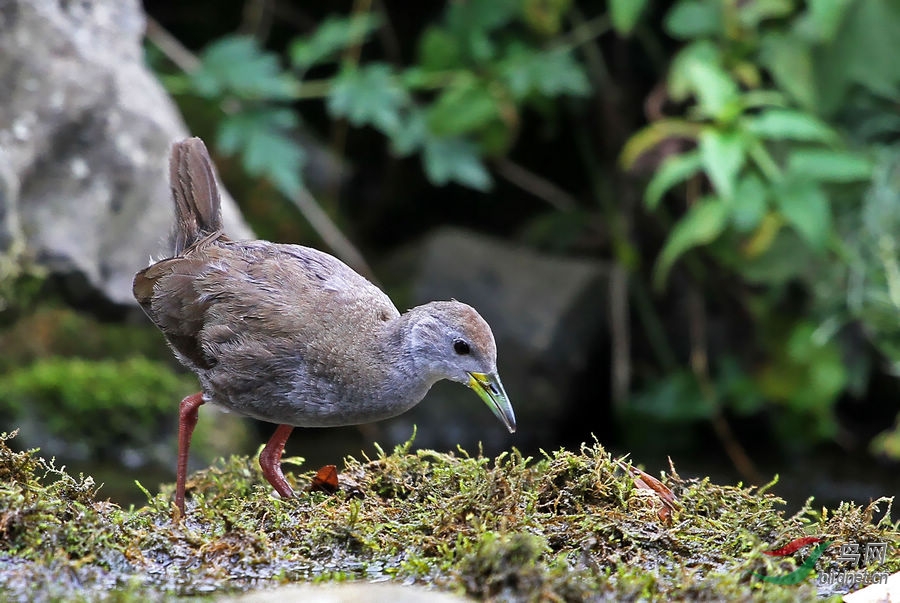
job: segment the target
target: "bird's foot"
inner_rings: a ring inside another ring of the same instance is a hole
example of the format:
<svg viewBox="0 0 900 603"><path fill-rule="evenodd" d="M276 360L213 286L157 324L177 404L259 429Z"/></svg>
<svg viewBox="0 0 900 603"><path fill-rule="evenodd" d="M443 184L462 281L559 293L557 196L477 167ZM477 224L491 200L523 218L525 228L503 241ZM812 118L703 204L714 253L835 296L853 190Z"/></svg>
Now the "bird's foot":
<svg viewBox="0 0 900 603"><path fill-rule="evenodd" d="M285 444L293 429L291 425L279 425L261 453L259 459L260 466L264 476L282 498L291 498L295 493L284 477L281 467L281 458L283 454Z"/></svg>
<svg viewBox="0 0 900 603"><path fill-rule="evenodd" d="M180 404L178 454L177 460L175 506L177 510L173 520L178 521L185 516L185 487L189 449L193 431L198 419L198 409L204 402L201 392L183 398Z"/></svg>

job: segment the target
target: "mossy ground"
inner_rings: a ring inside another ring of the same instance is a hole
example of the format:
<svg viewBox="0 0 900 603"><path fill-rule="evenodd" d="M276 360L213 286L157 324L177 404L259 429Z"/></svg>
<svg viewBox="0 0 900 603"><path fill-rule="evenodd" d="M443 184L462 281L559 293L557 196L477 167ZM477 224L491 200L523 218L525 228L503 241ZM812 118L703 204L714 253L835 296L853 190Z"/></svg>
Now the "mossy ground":
<svg viewBox="0 0 900 603"><path fill-rule="evenodd" d="M305 490L313 472L298 472L298 461L288 459L285 467L299 494L288 501L272 497L254 458L236 456L190 476L187 518L181 523L172 522L171 487L149 497L146 507L125 509L102 500L91 477L72 477L34 452L13 452L2 437L0 449L0 600L97 600L142 601L235 592L297 581L386 580L425 584L482 599L570 601L664 599L797 601L817 599L815 577L792 586L764 583L753 574L783 575L797 567L809 548L783 560L762 554L799 536L815 535L839 542L888 542L887 563L876 569L892 573L900 568L898 524L890 522L890 500L882 499L864 507L846 504L832 511L810 509L785 517L780 499L761 490L682 478L672 471L661 479L677 496L679 508L666 520L657 493L637 487L625 465L596 444L574 452L562 450L531 460L513 452L491 459L465 453L411 452L408 444L372 459L345 459L342 490L335 494ZM815 566L819 572L840 569L839 547L831 546Z"/></svg>
<svg viewBox="0 0 900 603"><path fill-rule="evenodd" d="M48 448L44 453L58 455L76 462L103 464L113 458L117 467L170 468L174 462L176 435L171 429L173 402L199 387L195 378L177 365L158 330L147 321L136 324L106 323L80 312L48 303L29 312L11 325L4 325L4 314L0 311L0 416L0 425L15 425L21 429L16 443L20 448L43 442ZM193 439L192 460L208 463L225 451L246 450L248 422L222 413L211 413L210 420L201 421Z"/></svg>

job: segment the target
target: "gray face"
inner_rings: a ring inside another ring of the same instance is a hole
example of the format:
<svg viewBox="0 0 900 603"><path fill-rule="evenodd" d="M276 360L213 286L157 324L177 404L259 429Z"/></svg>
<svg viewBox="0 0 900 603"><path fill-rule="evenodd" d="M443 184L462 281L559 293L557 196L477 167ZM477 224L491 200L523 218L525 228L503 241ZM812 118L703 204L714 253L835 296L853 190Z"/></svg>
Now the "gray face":
<svg viewBox="0 0 900 603"><path fill-rule="evenodd" d="M411 333L411 346L416 352L416 361L420 369L438 379L447 379L468 384L470 373L496 373L496 347L492 333L488 325L474 309L458 302L434 302L415 309L419 314Z"/></svg>
<svg viewBox="0 0 900 603"><path fill-rule="evenodd" d="M490 328L481 316L470 306L453 301L449 302L433 302L413 310L418 314L410 335L418 369L435 380L446 379L462 383L472 388L511 432L515 431L515 417L497 372L496 363L496 345Z"/></svg>

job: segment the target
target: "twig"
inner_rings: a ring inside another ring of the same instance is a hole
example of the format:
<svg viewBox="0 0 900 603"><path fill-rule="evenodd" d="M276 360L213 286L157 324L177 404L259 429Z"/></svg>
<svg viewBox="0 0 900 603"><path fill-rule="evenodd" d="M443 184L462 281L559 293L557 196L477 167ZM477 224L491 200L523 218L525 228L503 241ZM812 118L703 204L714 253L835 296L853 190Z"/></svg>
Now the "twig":
<svg viewBox="0 0 900 603"><path fill-rule="evenodd" d="M339 119L334 121L331 140L331 148L336 157L344 158L349 127L346 119ZM360 62L363 41L360 28L360 35L351 45L345 48L342 59L343 63L355 66ZM351 16L356 17L368 14L372 7L372 0L354 0ZM336 185L329 196L331 200L338 199L339 192Z"/></svg>
<svg viewBox="0 0 900 603"><path fill-rule="evenodd" d="M688 300L691 346L691 366L700 387L701 394L712 409L711 421L713 429L734 466L744 479L753 484L763 484L761 476L751 459L735 436L715 397L709 374L706 328L706 316L701 296L694 287L689 289Z"/></svg>
<svg viewBox="0 0 900 603"><path fill-rule="evenodd" d="M596 38L609 30L611 26L608 19L605 15L588 21L584 19L584 15L574 6L571 11L571 17L574 27L570 35L573 39L571 43L573 48L578 47L582 50L588 67L588 71L596 86L607 94L608 90L617 91L615 86L607 86L612 80L600 47L596 42Z"/></svg>
<svg viewBox="0 0 900 603"><path fill-rule="evenodd" d="M291 2L276 2L273 8L273 14L281 24L289 25L298 31L305 32L314 29L317 25L317 20L305 12L296 7Z"/></svg>
<svg viewBox="0 0 900 603"><path fill-rule="evenodd" d="M520 165L506 158L499 158L494 163L497 172L511 183L541 199L560 211L573 211L579 206L578 201L571 195L550 181Z"/></svg>
<svg viewBox="0 0 900 603"><path fill-rule="evenodd" d="M648 122L658 121L665 118L665 114L663 108L668 99L668 89L665 81L659 81L653 88L647 96L644 103L644 112Z"/></svg>
<svg viewBox="0 0 900 603"><path fill-rule="evenodd" d="M362 33L363 30L361 28L357 30L358 34L352 44L345 49L344 57L344 61L348 62L355 65L359 63L361 56L361 52L364 39ZM366 15L372 10L372 0L354 0L351 15L355 17Z"/></svg>
<svg viewBox="0 0 900 603"><path fill-rule="evenodd" d="M375 10L382 15L383 21L383 25L379 29L379 36L382 46L389 61L398 66L402 60L402 55L399 40L395 29L392 23L386 6L384 0L375 0Z"/></svg>
<svg viewBox="0 0 900 603"><path fill-rule="evenodd" d="M289 198L301 212L308 222L327 245L343 260L355 270L369 279L374 281L374 273L360 252L353 244L341 231L308 191L304 188Z"/></svg>
<svg viewBox="0 0 900 603"><path fill-rule="evenodd" d="M371 280L374 280L373 272L364 259L362 254L342 232L306 189L302 189L299 193L287 198L296 206L314 230L336 255L356 270ZM186 73L191 73L200 67L200 60L152 18L148 17L146 35L173 63Z"/></svg>
<svg viewBox="0 0 900 603"><path fill-rule="evenodd" d="M629 284L628 273L620 263L615 263L610 274L610 310L609 315L612 352L612 396L613 404L621 410L627 402L631 377L631 365L630 361L631 349L630 333Z"/></svg>
<svg viewBox="0 0 900 603"><path fill-rule="evenodd" d="M164 55L182 71L186 73L191 73L199 69L201 62L195 55L151 17L147 15L146 30L145 35Z"/></svg>
<svg viewBox="0 0 900 603"><path fill-rule="evenodd" d="M242 22L238 30L252 36L262 45L268 36L272 26L274 9L272 0L247 0L244 5L242 12Z"/></svg>
<svg viewBox="0 0 900 603"><path fill-rule="evenodd" d="M570 31L561 35L557 39L555 47L572 49L583 45L596 39L612 29L611 21L606 14L586 20L579 10L572 8L574 28Z"/></svg>
<svg viewBox="0 0 900 603"><path fill-rule="evenodd" d="M665 328L661 319L653 304L647 287L639 277L632 281L630 291L636 314L636 318L643 328L644 334L656 359L664 372L671 372L677 370L679 363L676 355L666 335Z"/></svg>

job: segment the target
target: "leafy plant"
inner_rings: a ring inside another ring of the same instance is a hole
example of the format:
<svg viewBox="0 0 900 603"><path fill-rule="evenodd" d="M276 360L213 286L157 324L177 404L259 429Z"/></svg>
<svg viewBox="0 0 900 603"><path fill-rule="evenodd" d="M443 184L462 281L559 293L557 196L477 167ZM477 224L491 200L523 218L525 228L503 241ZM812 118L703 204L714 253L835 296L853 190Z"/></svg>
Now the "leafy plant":
<svg viewBox="0 0 900 603"><path fill-rule="evenodd" d="M249 36L224 36L201 51L199 68L164 78L171 91L215 106L218 148L225 154L239 155L246 171L293 198L304 186L301 174L307 158L297 138L306 108L314 103L332 121L375 134L393 156L419 158L423 174L435 186L457 183L479 191L489 191L498 175L511 181L504 164L534 130L554 130L552 145L567 144L555 172L518 186L551 203L553 210L507 220L512 202L485 207L485 215L495 210L526 243L612 258L616 274L627 274L609 293L620 309L632 304L639 328L632 330L627 312L614 318L627 326L614 344L627 356L619 385L622 409L673 423L712 422L722 440L728 440L726 415L756 414L771 419L774 431L802 444L834 438L838 427L833 411L840 397L862 395L876 360L900 361L897 320L900 297L898 171L896 99L900 97L900 67L884 51L900 34L900 9L888 2L680 0L663 9L645 0L611 0L603 6L566 0L471 0L447 2L441 13L416 23L412 59L387 50L393 29L386 7L327 18L305 35L274 36L267 48ZM700 329L714 303L724 306L717 318L748 341ZM681 344L683 309L693 300L690 350ZM623 168L650 175L639 192L617 172ZM895 450L896 433L885 435L882 450ZM647 122L630 104L641 98ZM557 128L561 114L572 120L573 127ZM620 151L615 166L607 150ZM635 352L643 342L652 352Z"/></svg>
<svg viewBox="0 0 900 603"><path fill-rule="evenodd" d="M877 303L856 302L840 291L855 283L856 299L881 299L893 308L890 268L895 262L894 234L885 232L900 214L900 205L881 202L869 187L884 172L870 148L836 117L843 100L855 97L875 98L900 95L898 69L874 58L876 41L900 25L899 11L862 2L812 2L800 10L785 2L730 3L707 0L681 0L665 16L665 31L685 44L674 57L666 78L667 97L681 108L677 114L654 121L630 138L620 157L626 169L667 140L684 141L683 149L663 159L645 188L644 201L648 210L661 213L666 195L684 202L683 215L675 222L658 257L652 280L662 289L677 262L693 248L702 248L712 262L763 289L749 300L767 360L751 373L756 392L751 395L785 407L778 417L794 431L815 440L833 438L837 427L830 410L849 385L852 366L844 359L839 332L850 320L861 321L875 344L896 363L900 358L895 342L896 312L887 321L878 319ZM801 284L810 294L808 305L784 325L784 298L791 284ZM729 404L729 397L716 394L708 412ZM720 394L728 390L716 375L710 385ZM845 54L836 60L837 47Z"/></svg>
<svg viewBox="0 0 900 603"><path fill-rule="evenodd" d="M218 126L217 144L224 154L239 154L249 175L267 177L284 195L293 196L302 188L301 171L306 157L292 134L301 122L295 101L321 99L334 119L346 119L353 127L372 127L386 137L397 156L420 155L426 175L435 186L455 182L481 191L489 189L493 182L484 160L505 154L514 143L520 113L527 107L565 95L584 96L591 92L583 67L573 58L571 46L537 37L558 34L569 2L551 3L539 21L517 1L476 0L448 3L442 21L427 28L419 38L417 63L406 67L381 61L361 61L348 50L363 44L383 24L377 13L330 17L309 35L294 38L287 47L288 68L277 54L262 49L254 38L242 35L225 36L212 43L201 53L199 70L164 79L171 91L215 100L224 111ZM334 74L324 79L308 79L308 74L332 67Z"/></svg>
<svg viewBox="0 0 900 603"><path fill-rule="evenodd" d="M178 400L197 386L188 377L175 374L164 364L138 357L117 361L50 357L0 376L0 412L8 423L25 426L37 423L44 435L75 446L91 446L80 455L102 460L125 447L133 449L150 449L171 422L172 413Z"/></svg>

